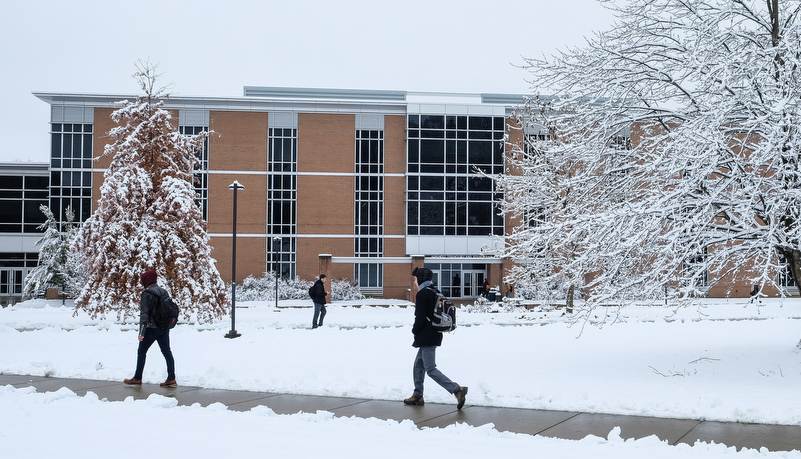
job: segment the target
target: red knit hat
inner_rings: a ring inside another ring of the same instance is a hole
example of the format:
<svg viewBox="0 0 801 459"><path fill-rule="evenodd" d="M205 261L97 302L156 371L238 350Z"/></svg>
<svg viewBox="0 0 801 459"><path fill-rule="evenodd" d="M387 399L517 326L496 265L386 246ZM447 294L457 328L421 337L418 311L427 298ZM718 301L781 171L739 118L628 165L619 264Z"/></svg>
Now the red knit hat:
<svg viewBox="0 0 801 459"><path fill-rule="evenodd" d="M143 287L147 288L151 284L156 283L157 279L157 275L156 271L152 270L148 270L141 274L140 278L141 284L142 282Z"/></svg>

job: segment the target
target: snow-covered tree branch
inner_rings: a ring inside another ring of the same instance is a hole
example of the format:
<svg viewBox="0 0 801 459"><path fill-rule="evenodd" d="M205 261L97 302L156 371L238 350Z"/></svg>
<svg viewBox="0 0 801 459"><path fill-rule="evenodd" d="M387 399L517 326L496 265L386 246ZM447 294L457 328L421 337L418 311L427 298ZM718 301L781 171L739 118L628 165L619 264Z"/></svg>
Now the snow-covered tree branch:
<svg viewBox="0 0 801 459"><path fill-rule="evenodd" d="M150 268L159 273L159 284L168 289L187 319L193 316L200 321L208 321L222 317L228 310L227 290L214 263L205 222L195 201L196 195L192 180L197 151L209 133L190 136L180 134L172 122L170 113L162 108L163 100L169 96L157 88L155 67L139 63L136 76L144 93L135 102L123 101L111 117L118 125L108 133L113 142L107 145L103 154L113 157L100 190L101 194L97 210L82 226L73 249L84 254L84 266L90 279L76 301L76 310L87 311L93 318L115 311L119 320L138 318L140 286L139 275Z"/></svg>
<svg viewBox="0 0 801 459"><path fill-rule="evenodd" d="M595 34L583 47L567 50L550 58L527 60L536 94L521 114L524 147L513 153L512 165L519 173L500 177L497 184L506 194L503 211L522 222L507 239L505 255L521 262L510 278L525 279L564 290L573 285L585 288L593 304L637 298L665 297L688 298L736 279L782 290L777 277L787 267L797 286L801 276L801 134L801 29L799 0L634 0L606 3L616 12L617 22L612 30ZM535 126L548 136L528 135Z"/></svg>

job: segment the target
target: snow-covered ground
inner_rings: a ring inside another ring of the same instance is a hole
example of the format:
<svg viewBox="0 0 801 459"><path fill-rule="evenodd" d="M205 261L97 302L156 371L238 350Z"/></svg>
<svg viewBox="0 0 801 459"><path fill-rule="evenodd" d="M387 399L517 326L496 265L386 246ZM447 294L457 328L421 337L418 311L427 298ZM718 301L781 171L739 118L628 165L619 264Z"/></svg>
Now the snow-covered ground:
<svg viewBox="0 0 801 459"><path fill-rule="evenodd" d="M745 300L706 300L698 306L675 310L661 306L630 306L601 326L591 323L574 323L559 309L517 309L492 312L459 312L459 329L447 335L437 355L439 368L459 384L471 387L466 404L794 425L801 425L801 350L796 347L801 335L801 300L764 300L760 307ZM246 413L229 412L223 407L175 407L173 400L154 395L146 401L103 402L92 396L78 397L66 389L45 395L8 386L0 390L0 453L63 452L59 444L85 455L89 432L118 457L141 455L139 427L158 417L185 433L165 451L209 457L213 452L270 452L274 455L374 457L377 447L388 457L407 457L416 450L438 449L472 458L505 451L513 455L540 451L548 457L575 457L589 453L596 457L714 457L741 454L720 445L669 446L653 437L623 442L612 431L608 439L590 438L577 442L495 432L490 426L418 430L409 422L333 418L329 412L279 416L262 407ZM179 384L217 388L399 400L411 395L412 335L413 309L400 302L370 300L381 307L368 307L359 302L331 304L323 329L310 330L312 309L289 307L307 302L283 301L277 310L272 302L239 302L236 317L237 340L223 337L231 328L230 318L208 325L181 324L170 333ZM135 326L92 319L56 302L30 301L0 310L0 372L114 380L133 375L137 342ZM161 382L165 376L164 362L155 344L150 353L144 376L145 382ZM425 396L428 402L453 403L453 397L428 379ZM31 442L32 432L46 429L54 442ZM610 309L601 309L591 321L601 321ZM408 442L408 448L386 448L395 442ZM191 438L216 438L212 445ZM801 457L798 451L777 457Z"/></svg>

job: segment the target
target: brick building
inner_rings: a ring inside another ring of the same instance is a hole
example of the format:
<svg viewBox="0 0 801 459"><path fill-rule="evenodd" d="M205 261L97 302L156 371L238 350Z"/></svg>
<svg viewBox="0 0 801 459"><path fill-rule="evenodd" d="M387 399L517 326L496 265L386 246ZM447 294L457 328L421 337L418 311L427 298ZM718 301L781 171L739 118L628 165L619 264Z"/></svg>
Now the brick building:
<svg viewBox="0 0 801 459"><path fill-rule="evenodd" d="M512 129L511 110L524 102L521 95L430 93L398 91L245 87L243 98L172 97L164 102L181 133L192 134L205 130L213 131L203 150L196 184L220 273L225 281L231 281L233 194L229 187L235 180L246 188L237 193L237 281L277 269L283 276L311 280L322 272L335 278L356 280L365 295L408 299L412 267L424 265L433 270L440 289L449 297L476 298L485 279L501 287L503 274L512 262L487 255L513 223L498 217L495 204L500 198L490 178L476 174L476 169L490 175L506 172L505 155L509 149L505 142L522 143L524 135L543 135L534 128ZM51 147L49 164L0 165L0 302L19 299L25 274L36 265L38 251L33 244L41 235L34 230L43 220L38 205L48 202L55 214L71 205L81 222L92 214L110 157L93 161L105 147L115 101L134 99L134 95L34 93L51 107ZM707 292L711 296L748 296L750 285L732 278ZM798 292L789 278L780 282L791 293Z"/></svg>
<svg viewBox="0 0 801 459"><path fill-rule="evenodd" d="M505 223L495 210L497 196L490 178L475 175L476 168L493 175L504 171L504 137L511 108L524 100L519 95L426 93L391 91L245 87L242 98L172 97L164 103L183 134L214 130L203 151L197 185L219 269L225 281L230 281L232 253L232 182L237 181L246 188L238 192L237 243L237 280L277 269L284 275L312 279L322 271L335 278L355 279L365 294L393 298L407 298L413 266L424 264L434 271L440 288L451 297L476 297L485 279L501 286L503 261L484 254L505 231ZM82 220L91 215L109 158L93 161L108 143L104 135L112 128L113 103L134 96L51 93L34 94L51 106L50 205L54 212L71 204Z"/></svg>

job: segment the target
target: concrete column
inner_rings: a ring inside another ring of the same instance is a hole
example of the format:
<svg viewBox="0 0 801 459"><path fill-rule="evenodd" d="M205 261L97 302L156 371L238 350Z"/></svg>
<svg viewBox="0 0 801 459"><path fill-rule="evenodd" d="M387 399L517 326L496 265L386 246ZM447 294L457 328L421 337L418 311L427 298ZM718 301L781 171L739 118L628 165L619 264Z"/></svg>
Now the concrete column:
<svg viewBox="0 0 801 459"><path fill-rule="evenodd" d="M328 287L330 292L331 286L331 279L330 274L332 262L332 254L318 254L318 270L317 275L325 274L328 280ZM326 296L326 302L330 302L331 300L330 294Z"/></svg>

